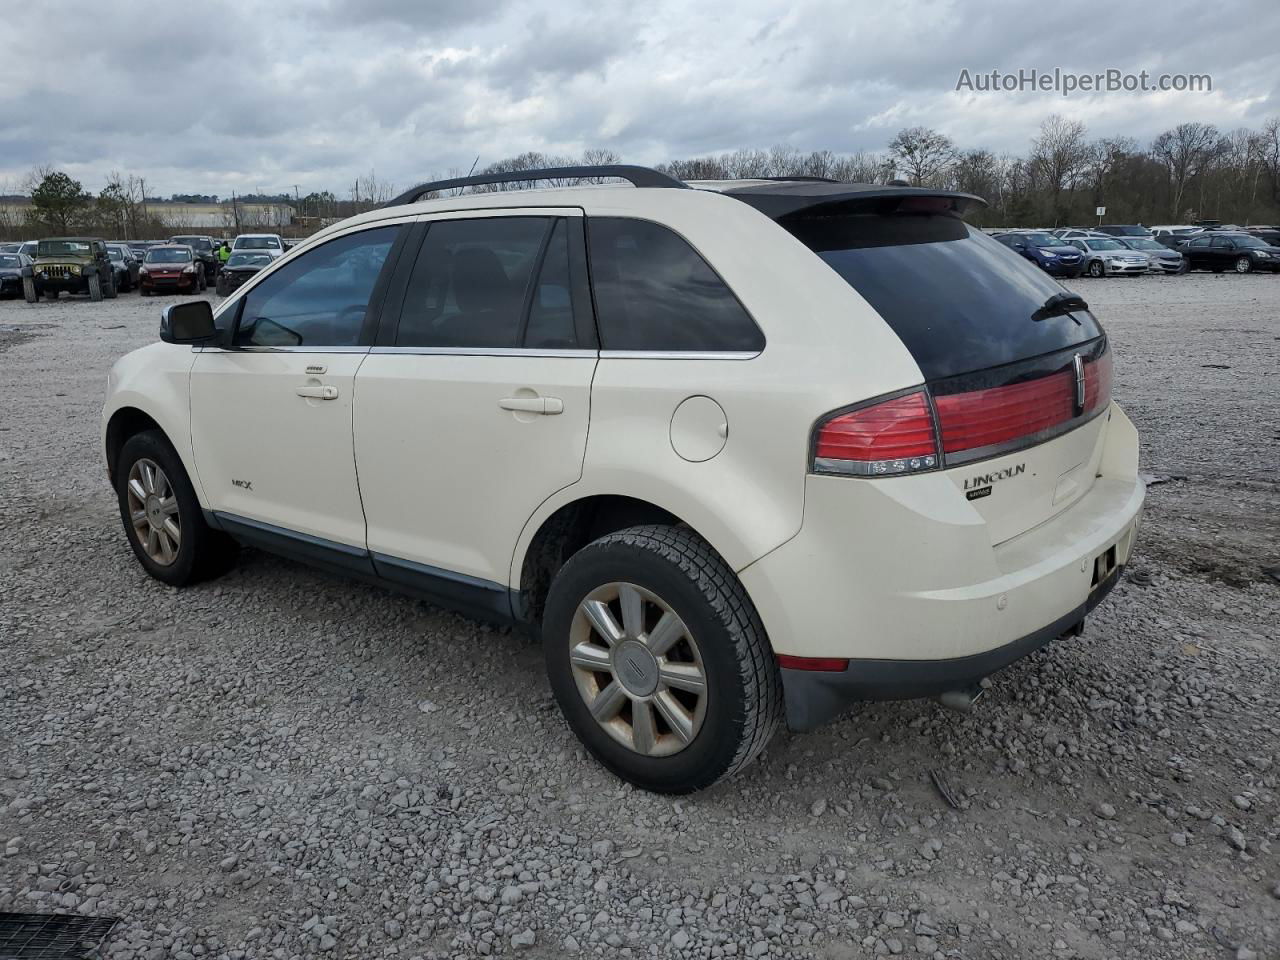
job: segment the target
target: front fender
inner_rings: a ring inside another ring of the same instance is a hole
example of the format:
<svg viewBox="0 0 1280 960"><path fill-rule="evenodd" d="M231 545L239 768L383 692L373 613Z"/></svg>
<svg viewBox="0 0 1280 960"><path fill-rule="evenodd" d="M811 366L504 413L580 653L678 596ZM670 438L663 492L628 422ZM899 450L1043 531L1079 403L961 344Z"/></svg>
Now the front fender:
<svg viewBox="0 0 1280 960"><path fill-rule="evenodd" d="M157 342L124 355L109 371L106 398L101 415L100 438L104 461L108 460L108 438L113 420L136 411L147 416L159 426L181 459L201 503L207 502L194 462L190 425L190 373L197 355L189 346Z"/></svg>

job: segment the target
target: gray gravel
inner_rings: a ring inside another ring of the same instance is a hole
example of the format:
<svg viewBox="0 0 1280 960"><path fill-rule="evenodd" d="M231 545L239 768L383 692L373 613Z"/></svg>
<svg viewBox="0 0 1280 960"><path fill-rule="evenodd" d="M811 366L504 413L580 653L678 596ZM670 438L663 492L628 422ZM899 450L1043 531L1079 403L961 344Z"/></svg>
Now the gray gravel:
<svg viewBox="0 0 1280 960"><path fill-rule="evenodd" d="M1280 566L1280 277L1188 275L1075 283L1104 319L1118 349L1118 394L1143 433L1144 468L1157 476L1131 575L1092 618L1084 638L1062 642L997 676L977 712L961 717L928 702L866 706L813 735L784 735L738 779L681 801L631 791L588 759L557 716L532 642L373 588L345 583L252 551L225 579L179 593L146 578L126 547L98 453L98 413L110 359L154 337L160 301L0 303L0 912L67 910L123 917L105 952L110 958L471 957L848 957L1271 958L1280 956L1279 776L1280 584L1263 569Z"/></svg>

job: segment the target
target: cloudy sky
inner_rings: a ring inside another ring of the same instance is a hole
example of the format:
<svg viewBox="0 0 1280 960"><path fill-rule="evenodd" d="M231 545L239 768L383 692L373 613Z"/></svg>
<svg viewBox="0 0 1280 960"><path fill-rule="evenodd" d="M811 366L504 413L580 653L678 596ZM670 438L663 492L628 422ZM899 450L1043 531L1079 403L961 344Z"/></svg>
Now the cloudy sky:
<svg viewBox="0 0 1280 960"><path fill-rule="evenodd" d="M960 145L1022 152L1043 117L1055 111L1087 122L1091 134L1148 137L1180 122L1199 119L1229 130L1280 114L1280 0L1234 0L1229 10L1210 0L1055 5L1016 0L821 0L621 3L614 0L273 0L267 3L122 3L39 3L53 29L37 41L30 28L0 32L0 193L38 165L58 166L97 191L110 170L145 175L152 194L332 189L344 195L354 175L370 172L401 186L528 150L567 154L602 145L637 163L783 143L802 149L879 150L899 128L920 123L945 131ZM1212 75L1212 93L956 93L960 71L1055 69L1084 74L1103 70Z"/></svg>

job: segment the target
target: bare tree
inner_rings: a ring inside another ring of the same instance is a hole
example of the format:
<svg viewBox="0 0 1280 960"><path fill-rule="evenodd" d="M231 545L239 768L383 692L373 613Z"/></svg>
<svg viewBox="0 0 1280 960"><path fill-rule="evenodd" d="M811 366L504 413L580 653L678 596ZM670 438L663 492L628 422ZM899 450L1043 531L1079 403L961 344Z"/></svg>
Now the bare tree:
<svg viewBox="0 0 1280 960"><path fill-rule="evenodd" d="M1047 189L1050 201L1050 210L1055 226L1063 217L1062 193L1085 170L1090 152L1086 137L1086 128L1083 123L1054 114L1048 117L1041 125L1039 134L1033 139L1031 153L1028 159L1028 168L1037 181Z"/></svg>
<svg viewBox="0 0 1280 960"><path fill-rule="evenodd" d="M1178 219L1181 214L1188 184L1205 170L1223 150L1223 139L1214 125L1188 121L1160 134L1152 143L1151 154L1167 171L1171 193L1171 212L1174 219Z"/></svg>
<svg viewBox="0 0 1280 960"><path fill-rule="evenodd" d="M900 130L888 144L888 150L913 185L931 185L945 174L955 159L956 151L950 138L932 129L918 126Z"/></svg>

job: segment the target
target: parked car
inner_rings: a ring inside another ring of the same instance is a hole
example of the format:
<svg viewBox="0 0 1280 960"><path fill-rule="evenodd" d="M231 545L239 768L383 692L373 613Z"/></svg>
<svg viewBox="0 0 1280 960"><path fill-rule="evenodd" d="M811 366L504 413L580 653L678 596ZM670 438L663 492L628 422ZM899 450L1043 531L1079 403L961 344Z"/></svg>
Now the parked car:
<svg viewBox="0 0 1280 960"><path fill-rule="evenodd" d="M1152 238L1152 231L1146 227L1138 225L1104 224L1096 227L1096 232L1112 236L1128 238L1132 237L1139 238Z"/></svg>
<svg viewBox="0 0 1280 960"><path fill-rule="evenodd" d="M24 255L16 252L0 252L0 298L16 297L21 295L23 290L22 273L22 268L31 265L32 260Z"/></svg>
<svg viewBox="0 0 1280 960"><path fill-rule="evenodd" d="M1072 278L1079 277L1084 267L1082 255L1076 248L1046 232L1030 231L998 234L993 238L1032 262L1053 276Z"/></svg>
<svg viewBox="0 0 1280 960"><path fill-rule="evenodd" d="M267 251L243 251L233 253L220 271L216 281L216 292L221 296L226 296L238 289L243 283L271 264L275 259Z"/></svg>
<svg viewBox="0 0 1280 960"><path fill-rule="evenodd" d="M1280 246L1280 227L1270 226L1253 226L1246 228L1245 232L1257 237L1272 246Z"/></svg>
<svg viewBox="0 0 1280 960"><path fill-rule="evenodd" d="M1159 225L1151 228L1153 238L1163 245L1171 249L1180 249L1182 244L1193 236L1205 232L1202 227L1190 225Z"/></svg>
<svg viewBox="0 0 1280 960"><path fill-rule="evenodd" d="M30 240L22 243L18 252L34 260L37 254L38 241L34 240Z"/></svg>
<svg viewBox="0 0 1280 960"><path fill-rule="evenodd" d="M127 292L135 288L138 282L140 267L139 261L134 258L129 248L123 244L107 244L108 255L115 273L117 289L122 292Z"/></svg>
<svg viewBox="0 0 1280 960"><path fill-rule="evenodd" d="M189 245L165 244L149 248L140 269L140 292L143 297L156 293L167 291L194 293L204 290L207 286L203 264Z"/></svg>
<svg viewBox="0 0 1280 960"><path fill-rule="evenodd" d="M169 238L168 244L176 244L190 246L203 265L206 282L212 282L216 276L220 263L216 253L217 247L212 237L203 235L183 235Z"/></svg>
<svg viewBox="0 0 1280 960"><path fill-rule="evenodd" d="M1101 277L1109 275L1136 275L1146 273L1150 267L1150 258L1145 254L1130 249L1116 237L1076 237L1066 241L1084 254L1084 269L1091 277Z"/></svg>
<svg viewBox="0 0 1280 960"><path fill-rule="evenodd" d="M326 228L289 258L275 262L213 309L203 298L167 307L157 342L121 358L110 372L101 428L104 454L128 542L146 573L177 587L227 568L240 541L540 632L552 690L570 727L609 770L643 788L679 794L704 787L751 762L781 723L809 730L859 700L937 695L964 707L977 695L980 679L1080 626L1128 563L1144 498L1135 428L1111 398L1111 346L1084 300L960 219L978 198L922 188L809 181L686 183L646 168L605 166L486 175L421 185L379 208ZM633 184L420 198L434 190L549 177L627 178ZM489 687L490 696L519 704L528 687Z"/></svg>
<svg viewBox="0 0 1280 960"><path fill-rule="evenodd" d="M42 297L53 300L61 293L86 294L94 301L115 298L117 294L114 272L107 254L105 240L89 237L44 238L36 243L36 255L31 264L22 268L24 296L28 303L35 303Z"/></svg>
<svg viewBox="0 0 1280 960"><path fill-rule="evenodd" d="M1150 237L1125 237L1117 237L1123 245L1146 255L1150 260L1149 270L1154 273L1177 274L1187 272L1188 266L1181 252L1169 248Z"/></svg>
<svg viewBox="0 0 1280 960"><path fill-rule="evenodd" d="M278 234L241 234L236 237L232 244L232 251L263 251L275 258L283 257L285 250L284 240Z"/></svg>
<svg viewBox="0 0 1280 960"><path fill-rule="evenodd" d="M1248 273L1256 271L1280 271L1280 247L1273 247L1258 237L1245 233L1229 233L1214 231L1207 231L1202 235L1189 239L1181 249L1190 269L1210 270L1216 273L1231 270L1237 273Z"/></svg>
<svg viewBox="0 0 1280 960"><path fill-rule="evenodd" d="M1063 228L1050 232L1055 236L1062 240L1097 238L1102 238L1110 236L1091 229L1073 228Z"/></svg>
<svg viewBox="0 0 1280 960"><path fill-rule="evenodd" d="M19 253L21 249L22 243L20 242L4 242L0 244L0 253Z"/></svg>
<svg viewBox="0 0 1280 960"><path fill-rule="evenodd" d="M144 260L146 252L153 244L145 241L128 241L127 245L135 260L140 263Z"/></svg>

